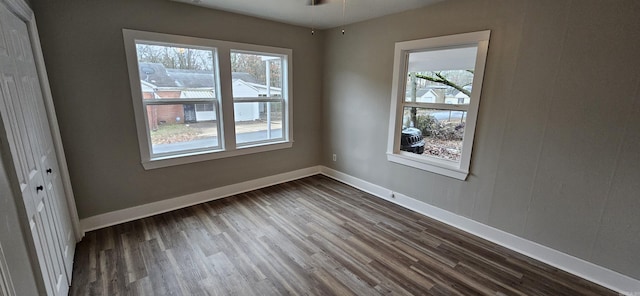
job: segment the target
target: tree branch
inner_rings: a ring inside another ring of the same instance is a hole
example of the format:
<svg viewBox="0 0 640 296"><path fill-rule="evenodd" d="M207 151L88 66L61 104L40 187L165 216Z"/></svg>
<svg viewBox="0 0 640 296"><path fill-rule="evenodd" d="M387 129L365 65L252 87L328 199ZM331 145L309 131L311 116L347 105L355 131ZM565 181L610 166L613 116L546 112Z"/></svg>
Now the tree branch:
<svg viewBox="0 0 640 296"><path fill-rule="evenodd" d="M434 73L436 77L420 74L416 74L415 77L418 78L424 79L432 82L439 83L452 87L470 97L471 96L471 92L470 91L463 88L463 86L460 86L444 77L440 72L434 72Z"/></svg>

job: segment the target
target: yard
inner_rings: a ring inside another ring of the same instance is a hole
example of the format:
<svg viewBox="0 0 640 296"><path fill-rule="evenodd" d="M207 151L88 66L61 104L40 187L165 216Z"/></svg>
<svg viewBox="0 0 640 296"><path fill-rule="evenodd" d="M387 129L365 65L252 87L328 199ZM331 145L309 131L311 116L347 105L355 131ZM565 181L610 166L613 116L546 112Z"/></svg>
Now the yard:
<svg viewBox="0 0 640 296"><path fill-rule="evenodd" d="M435 138L429 137L424 137L425 143L424 155L434 156L448 160L459 161L461 156L462 146L462 140L443 140Z"/></svg>
<svg viewBox="0 0 640 296"><path fill-rule="evenodd" d="M217 124L215 121L202 122L185 124L169 124L159 125L157 130L151 132L151 140L154 145L163 144L182 143L205 138L218 137ZM255 121L241 122L236 122L236 133L239 134L255 132L267 130L268 126L266 121L260 120ZM271 129L280 129L282 125L281 120L275 121L275 120L271 122Z"/></svg>
<svg viewBox="0 0 640 296"><path fill-rule="evenodd" d="M466 114L457 112L453 117L449 111L423 110L418 110L416 117L416 127L421 130L424 137L425 143L424 155L433 156L444 159L455 161L459 161L461 156L463 135L464 135L465 119Z"/></svg>
<svg viewBox="0 0 640 296"><path fill-rule="evenodd" d="M217 129L215 121L206 121L208 122L203 122L187 124L167 124L159 125L157 130L151 132L151 140L154 145L161 144L167 144L183 142L188 142L196 139L214 136L217 136Z"/></svg>

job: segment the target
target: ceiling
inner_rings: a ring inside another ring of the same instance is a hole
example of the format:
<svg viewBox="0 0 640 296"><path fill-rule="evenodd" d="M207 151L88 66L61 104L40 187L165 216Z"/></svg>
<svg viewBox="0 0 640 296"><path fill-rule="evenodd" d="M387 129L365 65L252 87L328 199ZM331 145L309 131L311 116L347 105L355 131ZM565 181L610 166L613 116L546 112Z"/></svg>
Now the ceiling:
<svg viewBox="0 0 640 296"><path fill-rule="evenodd" d="M343 0L328 0L326 4L314 6L307 5L311 0L172 0L194 5L237 13L267 19L290 24L323 29L338 27L344 23L342 14ZM443 0L346 0L346 6L344 24L349 24L382 16L423 7Z"/></svg>

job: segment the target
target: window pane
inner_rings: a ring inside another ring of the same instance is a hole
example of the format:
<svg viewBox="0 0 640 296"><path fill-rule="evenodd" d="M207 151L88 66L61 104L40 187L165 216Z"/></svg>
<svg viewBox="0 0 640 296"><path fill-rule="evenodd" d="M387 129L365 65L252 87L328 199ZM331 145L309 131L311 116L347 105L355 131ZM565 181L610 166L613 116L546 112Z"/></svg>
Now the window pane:
<svg viewBox="0 0 640 296"><path fill-rule="evenodd" d="M274 55L267 55L255 53L231 52L231 58L232 72L233 86L232 84L234 98L245 97L277 97L282 96L282 89L283 83L282 79L283 57Z"/></svg>
<svg viewBox="0 0 640 296"><path fill-rule="evenodd" d="M237 144L245 144L255 142L283 140L282 125L284 112L283 111L283 102L249 102L247 103L234 103L236 140Z"/></svg>
<svg viewBox="0 0 640 296"><path fill-rule="evenodd" d="M469 104L473 78L473 71L475 64L477 46L458 48L434 50L410 53L408 60L408 71L406 77L406 89L405 102L457 104Z"/></svg>
<svg viewBox="0 0 640 296"><path fill-rule="evenodd" d="M427 156L459 162L462 151L462 144L466 119L466 111L444 110L422 108L405 107L403 114L403 127L401 133L400 150L406 151Z"/></svg>
<svg viewBox="0 0 640 296"><path fill-rule="evenodd" d="M166 44L160 45L153 43L146 43L142 41L136 41L136 48L143 100L163 99L206 98L215 98L214 55L215 49L207 48L196 48L173 44Z"/></svg>
<svg viewBox="0 0 640 296"><path fill-rule="evenodd" d="M215 148L219 146L218 135L218 127L213 104L209 104L203 109L209 109L212 111L199 111L194 104L176 104L174 105L147 105L147 114L152 150L153 155L169 153L199 151L199 150Z"/></svg>

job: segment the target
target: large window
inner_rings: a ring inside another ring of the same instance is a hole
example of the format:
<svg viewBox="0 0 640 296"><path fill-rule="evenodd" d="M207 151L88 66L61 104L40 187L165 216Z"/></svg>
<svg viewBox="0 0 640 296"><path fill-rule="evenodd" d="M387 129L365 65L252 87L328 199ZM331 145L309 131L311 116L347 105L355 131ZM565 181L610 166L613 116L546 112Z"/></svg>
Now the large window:
<svg viewBox="0 0 640 296"><path fill-rule="evenodd" d="M388 158L391 161L452 177L465 180L468 174L486 57L490 31L477 32L396 43L395 50Z"/></svg>
<svg viewBox="0 0 640 296"><path fill-rule="evenodd" d="M136 119L142 164L147 169L291 147L291 82L290 49L286 49L189 37L128 30L123 31L131 84L133 102Z"/></svg>

